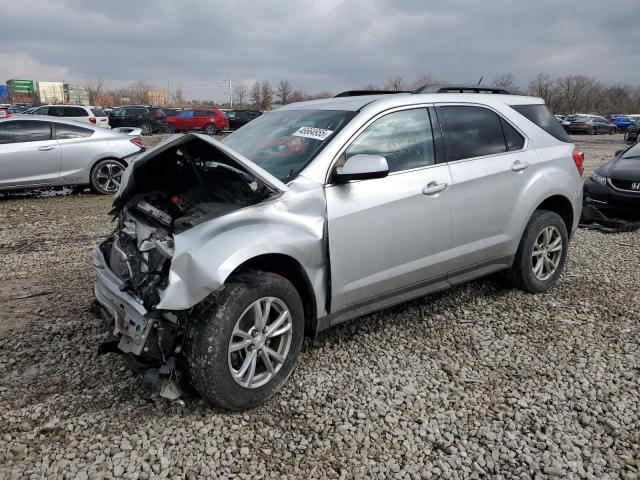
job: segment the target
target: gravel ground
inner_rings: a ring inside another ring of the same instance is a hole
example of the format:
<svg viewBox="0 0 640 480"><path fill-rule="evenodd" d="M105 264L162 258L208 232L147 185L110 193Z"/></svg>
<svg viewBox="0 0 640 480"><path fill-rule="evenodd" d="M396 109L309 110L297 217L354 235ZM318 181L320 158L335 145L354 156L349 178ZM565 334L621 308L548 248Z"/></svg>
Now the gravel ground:
<svg viewBox="0 0 640 480"><path fill-rule="evenodd" d="M314 343L305 346L296 370L282 392L262 407L239 415L213 410L192 397L184 407L146 393L120 356L95 354L103 338L97 320L88 311L92 298L91 248L109 233L109 198L83 194L45 198L9 196L0 201L0 478L382 478L638 478L640 467L640 300L638 286L640 232L611 235L581 229L575 236L565 273L552 293L534 296L502 287L490 278L368 316L320 334ZM575 137L587 154L587 174L623 146L621 136Z"/></svg>

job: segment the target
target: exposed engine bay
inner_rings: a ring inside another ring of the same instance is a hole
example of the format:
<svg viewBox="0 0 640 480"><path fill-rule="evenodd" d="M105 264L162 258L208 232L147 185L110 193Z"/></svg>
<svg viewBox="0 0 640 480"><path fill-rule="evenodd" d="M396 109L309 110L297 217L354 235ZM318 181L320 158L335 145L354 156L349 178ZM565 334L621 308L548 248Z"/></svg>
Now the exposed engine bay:
<svg viewBox="0 0 640 480"><path fill-rule="evenodd" d="M134 166L131 173L133 178L115 200L111 213L117 223L115 230L99 247L107 267L117 278L119 291L129 294L142 304L147 313L140 316L122 306L123 312L106 308L113 300L102 301L98 313L113 331L116 339L101 346L100 353L115 352L129 354L129 358L145 367L145 378L160 388L162 396L176 396L175 376L180 374L175 367L187 327L188 312L155 311L169 280L169 273L175 249L174 236L203 222L261 202L273 195L274 191L214 146L196 138L164 149L152 156L152 160ZM162 388L171 389L163 395Z"/></svg>
<svg viewBox="0 0 640 480"><path fill-rule="evenodd" d="M117 227L111 236L100 246L111 270L123 281L121 290L130 292L141 299L146 309L151 310L160 302L160 293L166 286L170 264L174 251L173 236L205 221L224 215L241 208L258 203L273 193L248 173L229 163L220 152L201 142L193 142L173 147L134 172L136 189L126 200L120 198L111 213L117 218Z"/></svg>

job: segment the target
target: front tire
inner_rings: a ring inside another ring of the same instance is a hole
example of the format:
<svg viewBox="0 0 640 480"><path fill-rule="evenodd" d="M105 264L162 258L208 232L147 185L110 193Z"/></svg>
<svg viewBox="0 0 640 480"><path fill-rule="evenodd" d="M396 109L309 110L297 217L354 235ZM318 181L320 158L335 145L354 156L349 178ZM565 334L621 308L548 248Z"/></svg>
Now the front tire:
<svg viewBox="0 0 640 480"><path fill-rule="evenodd" d="M114 159L103 159L96 163L92 169L90 175L90 188L95 193L106 195L111 195L116 193L120 186L122 175L124 173L125 167L122 163Z"/></svg>
<svg viewBox="0 0 640 480"><path fill-rule="evenodd" d="M532 216L523 234L512 266L507 275L511 283L516 287L530 293L545 293L554 286L563 270L566 261L568 249L568 235L566 226L563 219L556 213L543 210L536 210Z"/></svg>
<svg viewBox="0 0 640 480"><path fill-rule="evenodd" d="M204 133L208 135L215 135L217 132L215 125L211 124L207 124L203 129Z"/></svg>
<svg viewBox="0 0 640 480"><path fill-rule="evenodd" d="M189 377L195 390L211 404L229 410L244 410L253 408L264 403L282 387L292 372L301 348L304 336L304 318L302 302L294 286L282 276L266 272L252 271L229 281L217 297L213 306L192 317L186 344L186 355Z"/></svg>

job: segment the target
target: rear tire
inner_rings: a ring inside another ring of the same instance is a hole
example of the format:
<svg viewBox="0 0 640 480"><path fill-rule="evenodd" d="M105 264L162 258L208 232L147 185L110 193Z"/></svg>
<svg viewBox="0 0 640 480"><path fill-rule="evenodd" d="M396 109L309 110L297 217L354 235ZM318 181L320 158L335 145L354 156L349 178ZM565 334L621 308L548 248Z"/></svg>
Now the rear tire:
<svg viewBox="0 0 640 480"><path fill-rule="evenodd" d="M556 213L544 210L536 210L532 216L524 231L512 266L507 272L507 278L513 286L529 293L545 293L554 286L563 270L566 261L568 249L568 235L566 226L563 219ZM550 234L547 240L545 231ZM556 250L559 245L560 250Z"/></svg>
<svg viewBox="0 0 640 480"><path fill-rule="evenodd" d="M210 135L215 135L217 132L216 126L212 124L208 124L204 126L203 131L205 134Z"/></svg>
<svg viewBox="0 0 640 480"><path fill-rule="evenodd" d="M258 271L253 271L230 280L216 298L213 306L195 314L192 318L185 345L185 349L189 378L194 389L211 404L229 410L247 410L262 404L277 392L284 384L292 372L301 348L304 336L304 317L302 303L295 287L285 278L275 274ZM256 310L265 314L262 325ZM277 325L278 319L285 323Z"/></svg>
<svg viewBox="0 0 640 480"><path fill-rule="evenodd" d="M153 132L153 127L150 123L146 122L144 122L140 124L140 127L142 135L151 135Z"/></svg>
<svg viewBox="0 0 640 480"><path fill-rule="evenodd" d="M97 162L93 167L90 174L90 188L95 193L106 195L112 195L116 193L120 186L122 175L126 167L122 163L115 159L104 159Z"/></svg>

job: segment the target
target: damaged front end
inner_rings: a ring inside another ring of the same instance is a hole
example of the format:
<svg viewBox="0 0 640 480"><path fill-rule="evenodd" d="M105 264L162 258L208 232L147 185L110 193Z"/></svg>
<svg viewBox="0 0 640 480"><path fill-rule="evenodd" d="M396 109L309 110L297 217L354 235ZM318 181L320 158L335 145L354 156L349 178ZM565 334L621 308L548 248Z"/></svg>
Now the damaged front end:
<svg viewBox="0 0 640 480"><path fill-rule="evenodd" d="M100 306L98 313L109 325L115 339L101 347L101 353L121 351L144 370L146 383L155 385L163 396L174 399L179 396L180 354L187 330L190 309L178 310L158 309L170 282L172 261L175 254L176 236L204 222L262 202L286 190L286 186L263 170L235 154L223 145L209 137L189 134L176 137L151 150L128 169L111 213L117 224L112 234L93 251L93 263L96 273L95 296Z"/></svg>

